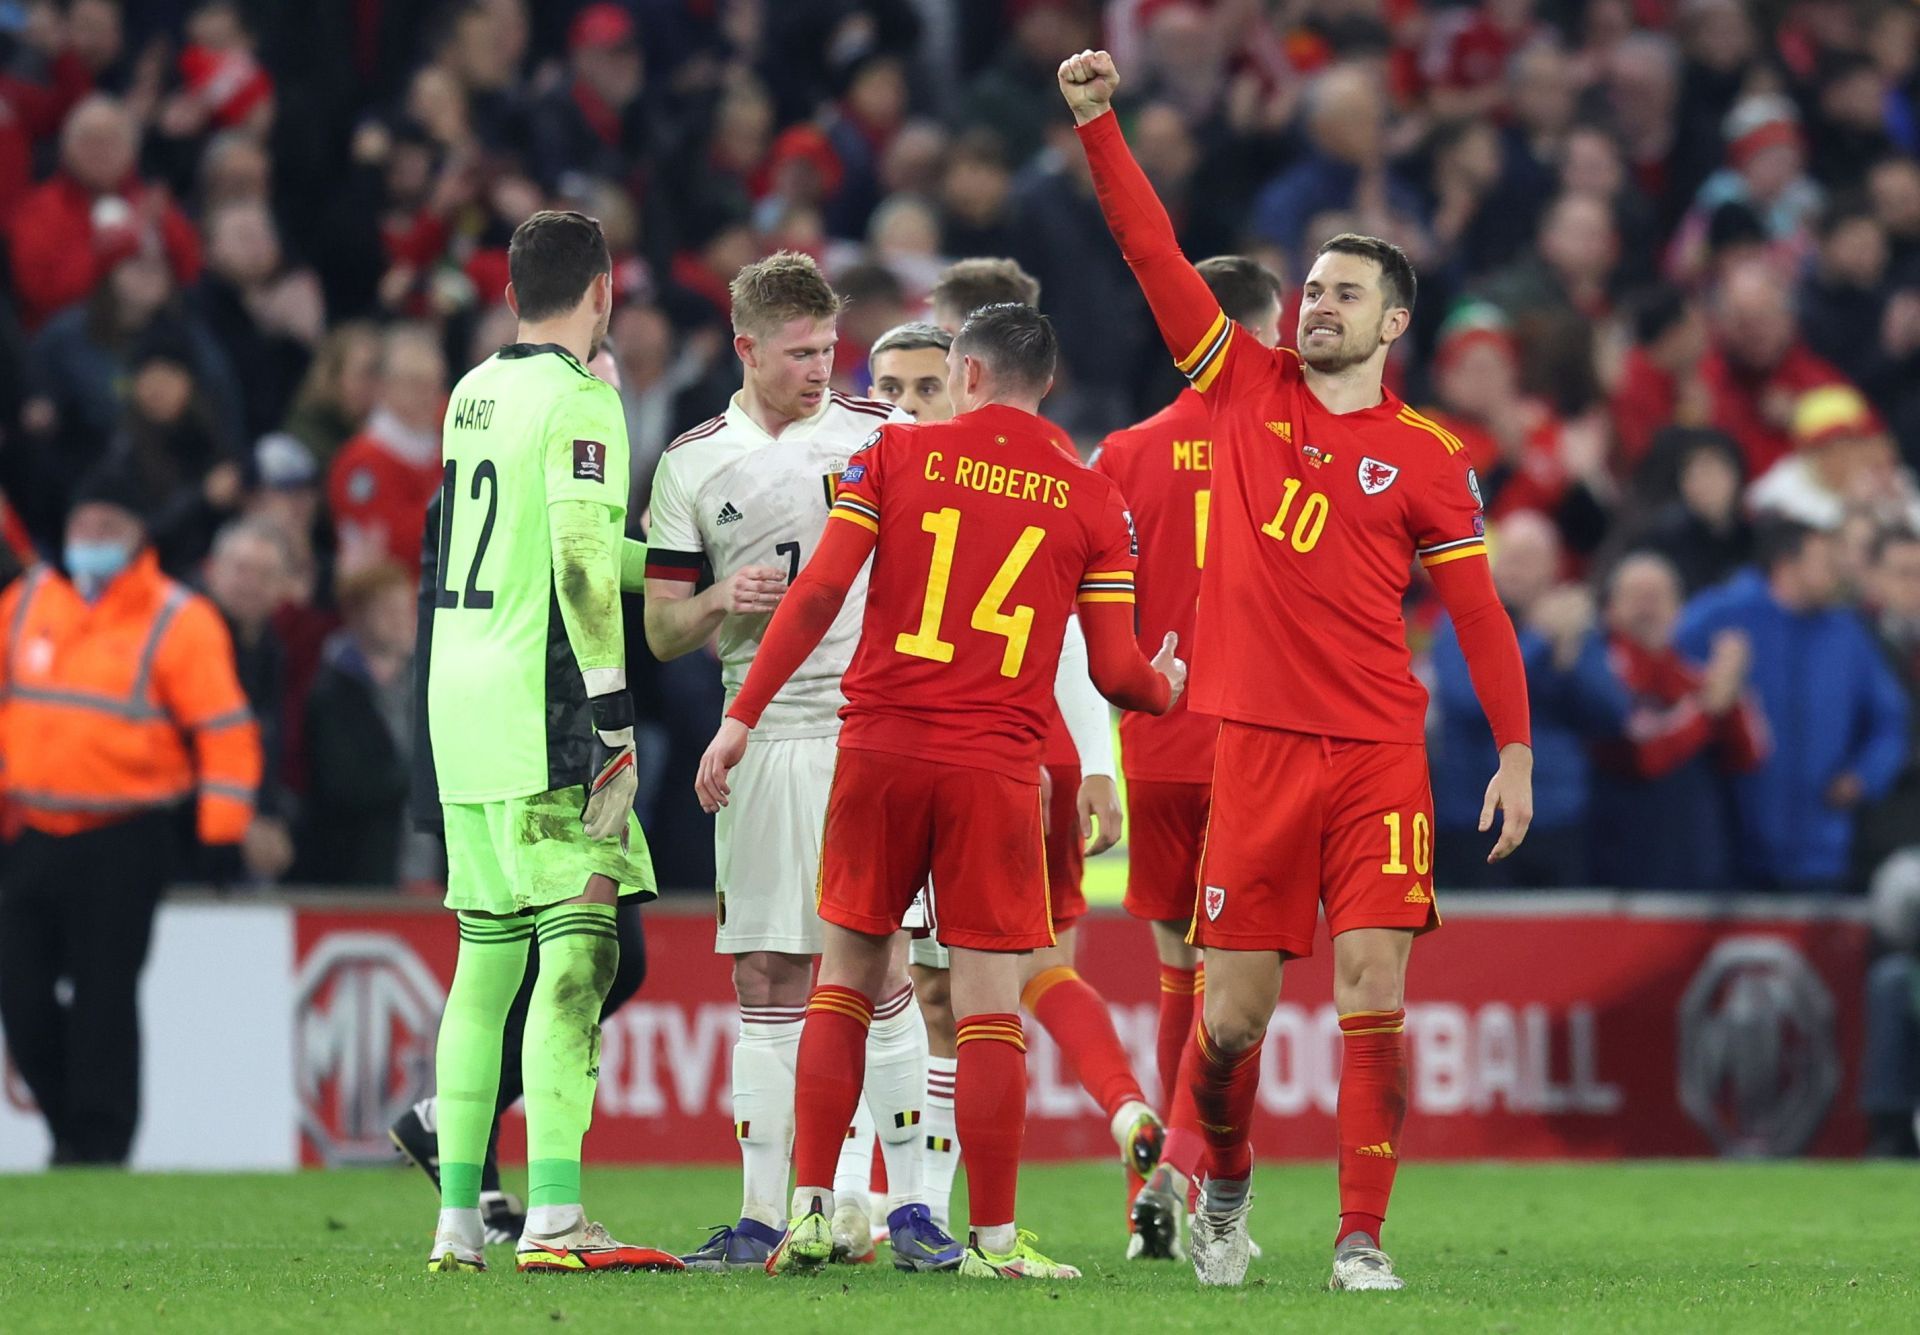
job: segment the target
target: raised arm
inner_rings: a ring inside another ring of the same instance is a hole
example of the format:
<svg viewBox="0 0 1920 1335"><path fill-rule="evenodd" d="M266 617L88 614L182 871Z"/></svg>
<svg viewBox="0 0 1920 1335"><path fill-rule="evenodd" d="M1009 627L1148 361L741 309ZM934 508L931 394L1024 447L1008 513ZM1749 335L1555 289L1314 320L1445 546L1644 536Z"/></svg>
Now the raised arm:
<svg viewBox="0 0 1920 1335"><path fill-rule="evenodd" d="M1110 106L1120 79L1110 54L1094 50L1071 57L1060 65L1057 81L1074 116L1102 211L1127 263L1132 269L1179 369L1204 393L1218 372L1233 329L1206 283L1182 254L1168 213L1130 151Z"/></svg>

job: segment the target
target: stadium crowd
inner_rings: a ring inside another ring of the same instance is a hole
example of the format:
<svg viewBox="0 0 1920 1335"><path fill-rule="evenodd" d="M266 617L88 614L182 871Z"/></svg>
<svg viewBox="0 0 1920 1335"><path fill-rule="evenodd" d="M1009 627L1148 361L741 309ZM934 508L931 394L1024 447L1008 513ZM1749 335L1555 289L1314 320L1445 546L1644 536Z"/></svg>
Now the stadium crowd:
<svg viewBox="0 0 1920 1335"><path fill-rule="evenodd" d="M24 0L0 6L0 456L9 560L75 564L77 500L134 513L162 572L202 589L227 623L235 676L259 724L261 783L250 816L200 812L201 849L180 876L235 884L430 885L441 875L436 847L407 826L415 594L424 506L440 485L439 428L451 379L509 338L505 242L536 208L577 207L605 224L620 303L612 328L641 516L659 452L737 388L726 285L739 266L780 247L815 255L846 299L835 381L864 395L871 341L919 312L952 258L1010 255L1038 279L1063 349L1062 377L1045 410L1091 455L1105 435L1158 409L1181 384L1102 218L1053 81L1062 54L1104 43L1129 70L1128 133L1192 256L1244 252L1296 285L1321 239L1349 229L1396 240L1418 267L1422 294L1389 383L1467 443L1485 491L1496 579L1521 634L1533 704L1539 811L1521 855L1489 868L1473 828L1494 752L1454 636L1430 601L1411 618L1430 689L1441 884L1857 891L1920 827L1920 8L1903 0L827 0L383 0L332 6L257 0ZM653 663L628 616L648 823L662 886L710 884L711 844L690 777L722 701L710 658ZM9 822L40 829L13 756Z"/></svg>

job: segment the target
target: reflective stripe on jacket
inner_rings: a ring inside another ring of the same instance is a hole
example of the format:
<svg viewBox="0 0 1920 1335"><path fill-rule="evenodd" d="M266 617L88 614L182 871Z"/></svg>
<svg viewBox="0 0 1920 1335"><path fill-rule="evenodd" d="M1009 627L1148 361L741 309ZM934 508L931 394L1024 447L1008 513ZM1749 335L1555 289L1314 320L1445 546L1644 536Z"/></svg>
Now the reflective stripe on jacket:
<svg viewBox="0 0 1920 1335"><path fill-rule="evenodd" d="M133 813L196 798L200 839L211 844L237 842L250 822L263 767L258 731L236 677L231 640L212 603L162 575L152 550L147 550L91 604L55 569L36 565L0 595L0 748L6 794L14 818L43 833L65 835L96 828Z"/></svg>

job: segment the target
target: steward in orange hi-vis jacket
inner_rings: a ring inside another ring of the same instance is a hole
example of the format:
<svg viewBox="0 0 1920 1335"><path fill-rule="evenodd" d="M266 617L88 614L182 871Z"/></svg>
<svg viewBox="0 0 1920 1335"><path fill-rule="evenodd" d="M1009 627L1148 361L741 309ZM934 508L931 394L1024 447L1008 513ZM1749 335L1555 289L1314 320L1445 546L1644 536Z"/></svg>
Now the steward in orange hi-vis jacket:
<svg viewBox="0 0 1920 1335"><path fill-rule="evenodd" d="M50 1126L56 1162L124 1162L137 1124L139 1060L135 995L158 901L172 870L181 807L196 802L198 838L205 843L237 843L248 828L263 767L258 732L236 677L231 642L213 604L161 574L141 521L142 498L126 479L107 474L83 482L69 518L61 568L35 565L0 595L0 780L15 836L0 886L0 1014L8 1049ZM72 986L66 1007L55 996L62 977Z"/></svg>

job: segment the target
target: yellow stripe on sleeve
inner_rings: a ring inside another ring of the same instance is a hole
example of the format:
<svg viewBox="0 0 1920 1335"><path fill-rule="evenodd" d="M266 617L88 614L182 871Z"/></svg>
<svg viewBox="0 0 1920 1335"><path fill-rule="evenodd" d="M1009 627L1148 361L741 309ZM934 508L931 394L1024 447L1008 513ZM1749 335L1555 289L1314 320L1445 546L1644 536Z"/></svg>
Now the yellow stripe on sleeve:
<svg viewBox="0 0 1920 1335"><path fill-rule="evenodd" d="M1197 392L1205 393L1217 377L1225 362L1227 353L1233 340L1233 331L1229 330L1227 336L1223 339L1217 352L1208 362L1205 369L1191 379L1191 383Z"/></svg>
<svg viewBox="0 0 1920 1335"><path fill-rule="evenodd" d="M1078 595L1077 603L1120 603L1131 604L1136 602L1135 594L1130 591L1125 592L1083 592Z"/></svg>
<svg viewBox="0 0 1920 1335"><path fill-rule="evenodd" d="M1452 549L1421 558L1422 567L1430 568L1468 557L1487 555L1487 549L1483 542L1469 546Z"/></svg>
<svg viewBox="0 0 1920 1335"><path fill-rule="evenodd" d="M838 518L855 523L867 529L877 535L880 527L876 521L866 515L845 507L837 506L830 513L830 518Z"/></svg>
<svg viewBox="0 0 1920 1335"><path fill-rule="evenodd" d="M1190 373L1200 361L1206 351L1218 336L1227 319L1223 311L1218 313L1205 334L1187 356L1176 361L1176 367L1183 373Z"/></svg>

